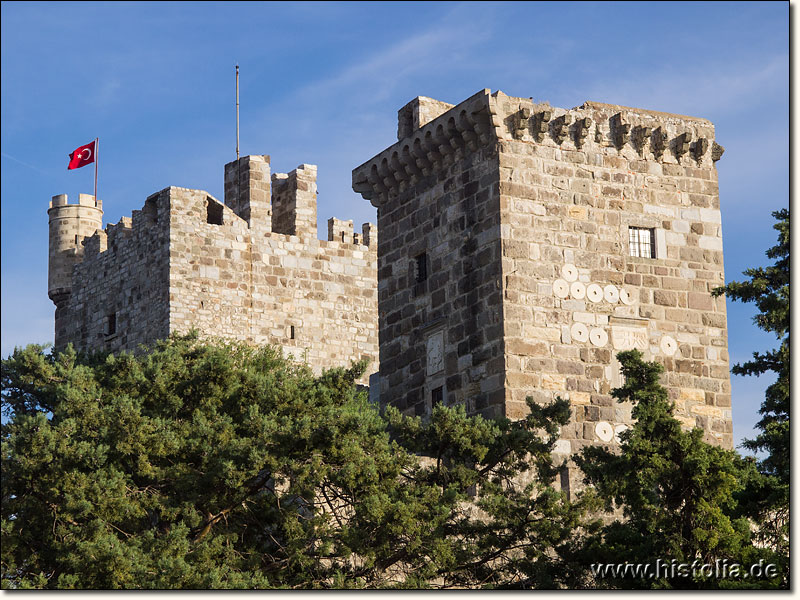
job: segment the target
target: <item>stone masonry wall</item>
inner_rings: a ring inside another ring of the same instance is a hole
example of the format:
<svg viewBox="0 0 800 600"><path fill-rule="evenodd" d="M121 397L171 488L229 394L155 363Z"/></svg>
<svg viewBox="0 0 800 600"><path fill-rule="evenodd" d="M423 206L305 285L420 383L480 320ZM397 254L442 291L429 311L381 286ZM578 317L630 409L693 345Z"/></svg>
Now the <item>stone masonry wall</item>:
<svg viewBox="0 0 800 600"><path fill-rule="evenodd" d="M169 335L169 245L169 206L158 202L152 197L147 200L144 210L134 211L131 218L124 217L117 225L111 224L85 239L83 260L75 265L72 276L71 295L61 317L57 319L55 347L61 349L71 342L77 349L118 351L131 349Z"/></svg>
<svg viewBox="0 0 800 600"><path fill-rule="evenodd" d="M404 168L387 175L404 151L403 141L381 155L381 167L353 176L359 191L382 185L389 179L397 193L378 203L378 273L380 360L380 399L414 415L430 412L433 402L466 403L469 411L491 416L503 415L503 363L500 260L500 231L498 158L495 147L470 148L468 139L453 135L459 115L447 112L431 126L433 150L411 168L416 175L408 177ZM419 282L419 268L426 270L427 278ZM441 399L434 394L441 387Z"/></svg>
<svg viewBox="0 0 800 600"><path fill-rule="evenodd" d="M593 103L568 111L499 95L498 111L507 116L529 106L534 124L516 135L509 130L500 143L501 197L503 232L504 316L506 357L506 414L513 418L525 415L527 395L542 403L559 396L570 399L574 420L563 428L557 451L569 456L588 444L618 443L618 434L632 423L631 407L617 403L609 394L621 381L616 353L634 347L666 367L662 380L676 406L676 417L687 426L704 428L707 441L732 448L732 428L725 299L711 297L711 290L724 283L720 211L713 143L714 127L705 120ZM657 257L629 257L629 227L653 229ZM549 111L551 125L538 142L535 138L536 119ZM656 143L678 139L688 132L692 140L685 149ZM586 117L592 124L582 140L579 135ZM626 126L632 136L623 141L619 130ZM561 138L564 118L570 125Z"/></svg>
<svg viewBox="0 0 800 600"><path fill-rule="evenodd" d="M350 361L365 358L372 361L367 373L377 370L377 335L376 252L365 245L307 239L275 233L252 235L246 223L227 207L200 191L170 188L168 192L171 206L170 253L170 330L182 332L194 328L216 336L280 346L286 355L308 362L318 374L323 368L349 365ZM207 223L208 203L215 202L223 211L221 224Z"/></svg>
<svg viewBox="0 0 800 600"><path fill-rule="evenodd" d="M203 335L280 346L284 353L307 363L318 373L325 368L348 365L353 360L369 359L368 374L377 370L377 258L374 246L358 243L352 234L347 241L325 241L271 232L269 157L244 157L226 166L226 206L202 190L169 187L149 197L141 210L85 240L83 260L73 268L71 293L63 311L67 330L57 334L57 347L72 342L81 349L130 350L173 333L197 329ZM299 222L307 216L309 206L314 203L316 166L304 165L287 177L304 180L294 186L300 202L282 189L287 205L298 206ZM373 245L377 235L374 225L365 224L364 231L372 233ZM281 218L294 219L292 212L286 210Z"/></svg>
<svg viewBox="0 0 800 600"><path fill-rule="evenodd" d="M444 113L353 171L354 188L378 206L382 240L379 246L379 304L381 349L412 339L414 323L405 322L432 298L402 296L402 280L392 271L418 249L403 248L417 242L434 217L458 209L458 195L448 196L432 182L453 174L437 154L455 138L463 164L493 155L497 158L486 162L485 182L496 178L495 200L487 206L486 222L501 220L500 295L477 275L472 284L485 308L481 329L484 334L500 322L504 336L492 347L502 352L503 363L478 375L479 388L496 391L490 396L506 417L519 418L527 414L526 397L545 403L558 396L571 400L574 418L563 430L555 452L568 457L587 444L618 444L618 434L631 423L630 407L615 402L608 392L621 383L616 353L634 347L665 366L663 381L676 405L676 416L688 427L703 427L707 440L731 448L732 439L725 300L711 297L710 291L724 282L719 201L715 163L724 151L714 140L714 126L706 120L595 103L568 110L485 90ZM401 365L414 360L381 356L381 399L408 408L404 395L427 385L424 375L411 381ZM644 229L655 248L655 257L629 257L630 227ZM455 360L445 361L445 370L469 379L468 360L456 349ZM477 238L447 229L440 244L470 243L484 250ZM446 311L445 337L467 325L462 314ZM452 259L429 277L455 277L457 268ZM496 253L486 251L486 270L498 269ZM465 397L451 396L447 377L448 401L466 400L469 411L479 409ZM435 341L432 348L413 347L418 352L438 354ZM438 204L427 217L418 207ZM491 311L502 310L499 322Z"/></svg>
<svg viewBox="0 0 800 600"><path fill-rule="evenodd" d="M272 175L272 231L311 240L317 238L316 165L301 165L289 174L276 173Z"/></svg>
<svg viewBox="0 0 800 600"><path fill-rule="evenodd" d="M380 339L386 341L381 346L381 365L386 365L381 383L381 397L403 409L423 414L431 410L433 389L443 387L443 401L466 402L470 410L490 416L502 414L502 331L500 305L500 258L498 201L496 171L497 156L488 149L484 152L453 157L453 162L399 196L391 206L384 206L379 213L378 225L381 231L379 257ZM427 360L428 345L438 345L440 359ZM419 268L427 270L427 279L418 282Z"/></svg>

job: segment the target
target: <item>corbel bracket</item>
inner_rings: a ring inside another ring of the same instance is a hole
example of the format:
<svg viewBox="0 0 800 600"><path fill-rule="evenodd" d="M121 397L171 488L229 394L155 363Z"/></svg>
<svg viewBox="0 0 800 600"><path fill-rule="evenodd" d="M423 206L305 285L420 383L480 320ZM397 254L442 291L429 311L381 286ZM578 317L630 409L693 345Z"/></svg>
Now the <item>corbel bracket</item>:
<svg viewBox="0 0 800 600"><path fill-rule="evenodd" d="M572 122L573 117L569 114L565 114L555 119L553 132L555 141L560 145L568 136L569 126Z"/></svg>
<svg viewBox="0 0 800 600"><path fill-rule="evenodd" d="M547 131L550 120L552 116L552 112L548 110L537 113L535 121L533 134L534 138L537 142L542 142Z"/></svg>
<svg viewBox="0 0 800 600"><path fill-rule="evenodd" d="M576 123L576 135L575 137L576 147L581 148L583 145L588 134L590 128L592 124L592 119L589 117L584 117L577 120Z"/></svg>
<svg viewBox="0 0 800 600"><path fill-rule="evenodd" d="M675 153L678 158L682 157L685 154L689 151L692 138L692 133L687 131L678 136L675 141Z"/></svg>

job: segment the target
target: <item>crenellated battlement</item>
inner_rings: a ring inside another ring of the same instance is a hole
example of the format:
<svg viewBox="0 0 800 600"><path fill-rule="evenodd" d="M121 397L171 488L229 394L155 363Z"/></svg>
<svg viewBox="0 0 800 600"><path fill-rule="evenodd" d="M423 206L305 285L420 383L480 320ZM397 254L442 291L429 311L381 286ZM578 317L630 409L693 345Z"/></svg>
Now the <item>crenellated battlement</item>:
<svg viewBox="0 0 800 600"><path fill-rule="evenodd" d="M64 194L53 196L49 204L49 208L74 207L80 206L83 207L95 208L102 211L102 200L96 199L93 195L81 193L77 204L69 204L68 195Z"/></svg>
<svg viewBox="0 0 800 600"><path fill-rule="evenodd" d="M103 230L98 230L92 235L84 240L84 260L88 260L94 258L99 254L106 251L108 246L108 238L107 233Z"/></svg>
<svg viewBox="0 0 800 600"><path fill-rule="evenodd" d="M66 196L56 196L51 203L51 266L51 297L57 305L55 346L60 349L70 342L80 349L131 350L175 332L197 329L208 335L281 346L286 354L303 358L317 371L367 358L377 363L377 304L375 224L365 224L361 235L354 232L351 220L348 235L319 241L316 223L316 166L304 164L287 174L270 174L269 156L246 156L225 165L225 204L204 191L171 186L149 196L141 209L102 229L102 211L94 207L94 198L82 195L79 205L69 205ZM79 236L72 231L80 225Z"/></svg>
<svg viewBox="0 0 800 600"><path fill-rule="evenodd" d="M716 142L713 124L705 119L589 101L573 109L558 108L526 98L518 98L485 89L455 106L424 97L416 98L398 112L398 135L399 141L353 171L353 189L377 206L465 156L491 144L513 141L535 144L568 152L601 153L610 148L622 156L666 164L675 164L707 168L721 158L724 148Z"/></svg>
<svg viewBox="0 0 800 600"><path fill-rule="evenodd" d="M296 236L302 239L315 239L317 235L317 169L316 165L302 164L287 174L275 172L272 176L272 232Z"/></svg>

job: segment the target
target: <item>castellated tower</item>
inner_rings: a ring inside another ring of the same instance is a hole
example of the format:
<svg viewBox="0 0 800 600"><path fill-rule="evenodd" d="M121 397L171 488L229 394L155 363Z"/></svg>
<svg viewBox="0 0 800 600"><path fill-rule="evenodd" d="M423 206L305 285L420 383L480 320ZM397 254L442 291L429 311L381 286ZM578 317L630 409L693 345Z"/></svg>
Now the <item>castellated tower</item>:
<svg viewBox="0 0 800 600"><path fill-rule="evenodd" d="M56 305L55 327L57 340L63 335L64 324L64 310L69 304L72 286L72 270L75 265L82 261L84 253L83 241L94 234L98 229L102 229L102 202L91 195L80 194L78 204L69 204L67 194L53 196L48 210L49 224L48 296Z"/></svg>
<svg viewBox="0 0 800 600"><path fill-rule="evenodd" d="M703 427L708 441L732 448L732 430L725 299L711 297L711 289L724 284L720 208L715 164L724 150L715 141L713 125L708 120L592 102L567 110L485 89L455 106L420 96L399 111L398 142L353 171L353 188L379 209L378 273L380 361L380 400L411 414L426 414L435 403L465 404L469 413L520 418L527 414L526 396L544 404L559 396L572 402L572 421L563 428L555 451L567 457L588 444L618 444L618 434L631 424L631 407L615 402L609 391L621 383L616 353L634 347L665 366L663 381L684 425Z"/></svg>
<svg viewBox="0 0 800 600"><path fill-rule="evenodd" d="M50 210L50 296L56 304L56 349L71 343L80 349L116 351L137 349L169 334L197 329L202 334L282 347L284 354L306 361L316 372L365 358L372 362L367 372L377 371L376 225L364 224L365 236L353 233L352 222L330 219L329 230L339 223L351 223L348 236L338 232L327 240L317 239L316 166L303 164L289 174L270 174L270 156L246 156L225 165L225 204L201 190L169 187L148 197L141 209L102 230L101 212L82 195L80 206L66 206L66 196L55 197Z"/></svg>

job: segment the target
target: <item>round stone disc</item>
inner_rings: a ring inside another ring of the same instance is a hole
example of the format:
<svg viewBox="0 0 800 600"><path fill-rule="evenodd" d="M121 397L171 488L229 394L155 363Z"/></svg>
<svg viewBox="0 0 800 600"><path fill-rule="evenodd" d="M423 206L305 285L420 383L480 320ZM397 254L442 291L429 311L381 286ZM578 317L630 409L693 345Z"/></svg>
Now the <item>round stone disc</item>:
<svg viewBox="0 0 800 600"><path fill-rule="evenodd" d="M617 444L621 444L621 441L618 435L628 429L628 426L624 424L619 424L614 427L614 440Z"/></svg>
<svg viewBox="0 0 800 600"><path fill-rule="evenodd" d="M595 346L602 347L606 345L608 341L608 335L604 329L598 328L592 328L589 334L589 339L591 343Z"/></svg>
<svg viewBox="0 0 800 600"><path fill-rule="evenodd" d="M586 297L592 302L598 303L602 300L604 295L603 290L599 285L595 284L590 284L586 289Z"/></svg>
<svg viewBox="0 0 800 600"><path fill-rule="evenodd" d="M574 264L566 264L562 266L561 273L563 278L568 282L573 282L577 281L578 277L578 271Z"/></svg>
<svg viewBox="0 0 800 600"><path fill-rule="evenodd" d="M597 436L601 441L605 442L609 442L613 439L614 435L614 429L609 422L601 421L596 424L595 428L595 432Z"/></svg>
<svg viewBox="0 0 800 600"><path fill-rule="evenodd" d="M583 299L586 294L586 289L583 283L576 281L570 285L570 293L573 298L578 299Z"/></svg>
<svg viewBox="0 0 800 600"><path fill-rule="evenodd" d="M608 302L612 304L616 304L619 299L619 293L617 288L614 284L609 284L604 287L604 299Z"/></svg>
<svg viewBox="0 0 800 600"><path fill-rule="evenodd" d="M635 300L633 294L630 290L622 287L619 291L619 297L622 303L629 306L634 304Z"/></svg>
<svg viewBox="0 0 800 600"><path fill-rule="evenodd" d="M586 342L589 338L589 333L588 329L586 325L582 323L574 323L571 328L570 332L572 340L579 342Z"/></svg>
<svg viewBox="0 0 800 600"><path fill-rule="evenodd" d="M674 355L678 348L677 343L671 336L665 335L661 337L659 346L661 350L665 355L670 356Z"/></svg>
<svg viewBox="0 0 800 600"><path fill-rule="evenodd" d="M557 279L553 284L553 291L554 295L560 298L567 298L569 295L569 283L562 279Z"/></svg>

